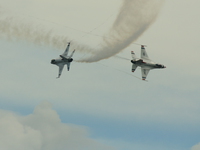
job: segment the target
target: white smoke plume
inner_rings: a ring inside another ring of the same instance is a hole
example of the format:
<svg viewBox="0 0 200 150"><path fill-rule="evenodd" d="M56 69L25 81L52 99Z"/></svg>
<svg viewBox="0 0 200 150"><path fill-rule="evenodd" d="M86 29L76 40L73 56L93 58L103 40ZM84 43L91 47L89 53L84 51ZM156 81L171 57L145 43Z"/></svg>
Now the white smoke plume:
<svg viewBox="0 0 200 150"><path fill-rule="evenodd" d="M82 61L89 62L93 62L108 58L118 53L128 46L133 42L139 38L149 27L155 20L157 16L163 2L162 0L124 0L124 2L118 15L109 34L105 37L110 37L108 38L104 38L103 45L101 49L100 49L90 57L86 59L80 60Z"/></svg>
<svg viewBox="0 0 200 150"><path fill-rule="evenodd" d="M115 150L112 147L104 145L97 141L88 137L88 132L84 127L68 124L62 123L56 111L51 108L51 104L47 102L44 102L37 106L32 114L25 116L18 115L10 111L0 110L0 149L3 150Z"/></svg>
<svg viewBox="0 0 200 150"><path fill-rule="evenodd" d="M73 41L73 48L76 48L77 51L81 51L90 54L90 56L77 60L79 62L94 62L111 57L118 53L124 49L141 36L149 27L155 20L161 7L163 0L123 0L122 6L118 15L109 33L105 37L102 42L100 49L94 50L88 46L78 44ZM38 44L47 45L55 48L62 49L66 46L66 43L70 41L69 37L59 35L55 33L51 30L45 29L42 27L35 26L31 24L26 24L21 21L16 19L12 17L5 17L4 13L0 11L0 34L10 40L15 39L21 39L29 41L33 43Z"/></svg>
<svg viewBox="0 0 200 150"><path fill-rule="evenodd" d="M1 12L2 16L1 15L0 26L0 31L1 35L4 35L8 40L19 39L24 39L33 43L36 44L41 45L39 44L51 46L58 48L63 48L63 45L66 45L67 41L69 41L70 40L66 37L62 36L62 37L57 35L52 32L54 31L45 30L44 28L40 27L35 27L34 25L25 23L21 23L20 20L16 20L15 18L11 17L3 17L4 15L5 14Z"/></svg>

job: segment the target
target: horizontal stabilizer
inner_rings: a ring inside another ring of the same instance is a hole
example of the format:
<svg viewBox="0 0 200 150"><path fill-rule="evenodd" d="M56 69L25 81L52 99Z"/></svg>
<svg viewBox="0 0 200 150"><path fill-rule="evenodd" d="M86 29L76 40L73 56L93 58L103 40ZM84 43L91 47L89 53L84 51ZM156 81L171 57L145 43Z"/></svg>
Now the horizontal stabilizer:
<svg viewBox="0 0 200 150"><path fill-rule="evenodd" d="M141 58L147 60L149 60L149 58L144 46L145 45L141 45Z"/></svg>
<svg viewBox="0 0 200 150"><path fill-rule="evenodd" d="M137 57L136 56L134 52L135 51L131 51L131 54L134 61L135 61Z"/></svg>
<svg viewBox="0 0 200 150"><path fill-rule="evenodd" d="M70 68L70 63L71 62L67 63L67 69L69 72Z"/></svg>
<svg viewBox="0 0 200 150"><path fill-rule="evenodd" d="M60 64L58 65L59 69L59 73L57 78L61 78L59 77L61 76L64 65L62 64Z"/></svg>
<svg viewBox="0 0 200 150"><path fill-rule="evenodd" d="M138 65L132 64L132 72L134 72L136 70L137 66Z"/></svg>

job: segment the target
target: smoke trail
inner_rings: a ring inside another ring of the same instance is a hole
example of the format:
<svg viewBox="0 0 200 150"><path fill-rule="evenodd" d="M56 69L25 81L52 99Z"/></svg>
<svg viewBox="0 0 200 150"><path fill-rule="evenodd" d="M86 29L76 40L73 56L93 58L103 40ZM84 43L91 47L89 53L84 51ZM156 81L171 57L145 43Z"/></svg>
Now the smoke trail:
<svg viewBox="0 0 200 150"><path fill-rule="evenodd" d="M66 44L72 40L66 36L61 35L57 34L51 30L43 28L45 27L35 25L30 23L23 23L24 21L17 18L12 17L8 16L2 11L0 11L0 36L6 38L6 39L11 41L16 40L25 40L38 45L44 45L52 47L56 49L63 49L68 45ZM80 51L88 53L92 53L92 49L89 47L85 45L81 45L75 42L73 42L72 47L77 50Z"/></svg>
<svg viewBox="0 0 200 150"><path fill-rule="evenodd" d="M79 60L82 62L93 62L108 58L118 53L128 46L133 42L139 38L149 27L155 20L161 7L161 4L164 2L161 0L124 0L124 2L119 13L117 18L114 23L112 28L107 36L108 38L104 38L103 44L103 47L90 57Z"/></svg>
<svg viewBox="0 0 200 150"><path fill-rule="evenodd" d="M81 45L73 42L73 48L75 48L79 51L85 52L90 54L90 56L82 59L78 60L78 62L95 62L104 59L108 58L118 53L140 37L145 30L154 22L156 18L163 0L123 0L123 4L119 13L110 31L103 40L101 44L101 48L96 51L85 45ZM22 23L23 21L18 20L12 17L4 17L2 12L0 12L0 34L5 36L8 40L19 39L24 39L33 43L43 45L47 45L55 48L62 49L67 45L65 44L71 40L68 37L55 34L52 30L45 29L41 27L35 26L32 24L28 24Z"/></svg>
<svg viewBox="0 0 200 150"><path fill-rule="evenodd" d="M68 37L59 35L56 35L52 30L48 30L41 27L37 27L32 24L24 23L20 23L24 21L21 21L16 19L12 17L3 17L3 13L1 11L0 28L0 32L1 36L3 36L7 38L7 40L16 40L21 39L26 40L35 44L40 45L46 45L59 49L64 48L69 41L70 41ZM76 44L78 47L79 49L79 46L80 45ZM83 50L85 49L83 48L82 48Z"/></svg>

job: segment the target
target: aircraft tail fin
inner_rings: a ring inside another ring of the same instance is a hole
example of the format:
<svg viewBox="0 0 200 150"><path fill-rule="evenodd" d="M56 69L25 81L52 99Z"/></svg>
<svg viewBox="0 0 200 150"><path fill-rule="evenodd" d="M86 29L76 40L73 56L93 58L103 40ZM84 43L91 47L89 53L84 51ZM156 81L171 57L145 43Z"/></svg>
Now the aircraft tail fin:
<svg viewBox="0 0 200 150"><path fill-rule="evenodd" d="M73 51L69 57L70 59L72 57L75 51L74 49Z"/></svg>

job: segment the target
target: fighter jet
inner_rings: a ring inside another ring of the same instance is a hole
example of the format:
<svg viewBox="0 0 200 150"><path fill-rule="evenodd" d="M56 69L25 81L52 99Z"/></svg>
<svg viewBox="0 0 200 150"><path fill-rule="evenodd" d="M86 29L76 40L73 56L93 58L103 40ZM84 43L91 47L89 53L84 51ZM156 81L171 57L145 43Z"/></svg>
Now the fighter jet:
<svg viewBox="0 0 200 150"><path fill-rule="evenodd" d="M145 49L145 46L143 45L141 45L141 59L137 58L134 52L133 51L131 52L132 56L133 59L131 60L132 64L132 72L134 72L139 65L141 67L142 79L145 80L148 74L151 69L157 69L166 68L165 66L161 64L155 63L150 59L149 58Z"/></svg>
<svg viewBox="0 0 200 150"><path fill-rule="evenodd" d="M70 64L73 60L72 57L75 51L75 50L71 53L72 54L68 56L69 46L70 48L70 43L68 43L68 45L66 49L62 55L60 55L60 57L56 59L53 59L51 60L51 64L54 64L58 66L59 68L59 73L57 78L59 78L61 75L64 65L66 64L67 66L68 72L70 68Z"/></svg>

